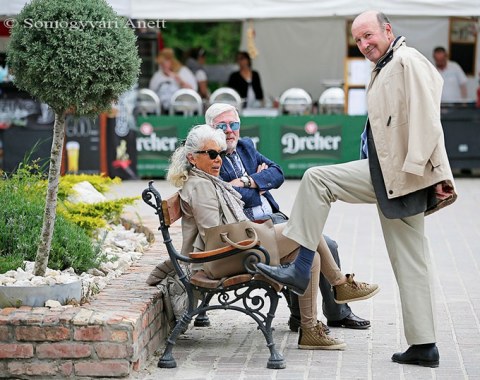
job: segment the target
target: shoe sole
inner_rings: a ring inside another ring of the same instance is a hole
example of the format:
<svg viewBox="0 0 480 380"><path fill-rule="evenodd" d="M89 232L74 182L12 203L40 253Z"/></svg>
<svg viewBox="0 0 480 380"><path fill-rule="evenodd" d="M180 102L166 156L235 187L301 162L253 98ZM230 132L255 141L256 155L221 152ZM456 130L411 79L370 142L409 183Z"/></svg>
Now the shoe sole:
<svg viewBox="0 0 480 380"><path fill-rule="evenodd" d="M335 303L340 304L344 304L362 300L365 300L370 298L377 294L380 290L379 286L376 290L362 297L355 298L351 299L341 300L341 301L334 299Z"/></svg>
<svg viewBox="0 0 480 380"><path fill-rule="evenodd" d="M346 348L346 343L343 343L334 345L326 346L318 346L302 345L298 344L298 348L300 349L311 350L342 350Z"/></svg>
<svg viewBox="0 0 480 380"><path fill-rule="evenodd" d="M402 364L417 365L425 367L435 368L439 367L439 361L432 362L416 360L417 361L404 361L396 360L393 358L392 357L392 361L397 363Z"/></svg>
<svg viewBox="0 0 480 380"><path fill-rule="evenodd" d="M342 324L328 323L327 321L327 325L328 327L339 328L346 328L350 329L363 330L367 329L371 327L371 324L363 325L352 325Z"/></svg>

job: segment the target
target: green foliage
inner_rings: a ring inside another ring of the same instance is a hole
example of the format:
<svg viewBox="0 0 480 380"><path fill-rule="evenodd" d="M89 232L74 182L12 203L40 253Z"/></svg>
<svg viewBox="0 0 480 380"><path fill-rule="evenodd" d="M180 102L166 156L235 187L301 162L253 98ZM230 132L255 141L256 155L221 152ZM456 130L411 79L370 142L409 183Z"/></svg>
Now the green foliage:
<svg viewBox="0 0 480 380"><path fill-rule="evenodd" d="M60 212L64 217L82 228L91 234L96 229L105 227L109 223L118 223L122 212L125 206L133 204L140 197L126 197L112 201L108 201L91 204L81 203L74 204L67 201L63 202L62 207Z"/></svg>
<svg viewBox="0 0 480 380"><path fill-rule="evenodd" d="M2 263L0 270L5 271L11 269L15 269L20 266L23 260L34 261L43 220L44 199L42 193L34 190L38 187L30 177L22 175L11 179L0 181L0 224L0 255ZM49 267L53 269L65 269L71 266L79 273L97 265L98 254L94 248L90 237L83 229L59 215L57 218L53 237L49 263Z"/></svg>
<svg viewBox="0 0 480 380"><path fill-rule="evenodd" d="M240 46L241 32L242 26L240 22L166 22L166 29L162 29L162 35L165 46L173 48L177 50L179 58L192 47L202 46L207 52L206 59L207 63L211 64L222 63L234 63L236 54Z"/></svg>
<svg viewBox="0 0 480 380"><path fill-rule="evenodd" d="M21 163L15 173L0 180L0 239L0 273L20 267L25 260L34 261L40 237L47 184L37 161L30 164ZM56 220L48 266L53 269L65 269L72 266L78 273L97 266L99 259L99 248L94 247L92 236L93 230L102 227L111 222L117 222L125 206L133 203L139 197L130 197L94 204L73 204L65 200L58 204L59 211ZM121 180L98 175L68 175L61 178L62 199L66 199L72 192L72 186L76 183L87 180L102 193L106 192L111 184L117 183Z"/></svg>
<svg viewBox="0 0 480 380"><path fill-rule="evenodd" d="M110 108L111 102L135 84L139 73L140 61L135 44L136 38L132 29L127 26L127 20L118 17L105 0L60 1L56 0L32 0L22 10L16 18L16 23L12 30L10 42L7 51L7 62L14 75L14 82L19 88L27 91L35 97L48 104L58 113L70 110L79 115L94 115Z"/></svg>

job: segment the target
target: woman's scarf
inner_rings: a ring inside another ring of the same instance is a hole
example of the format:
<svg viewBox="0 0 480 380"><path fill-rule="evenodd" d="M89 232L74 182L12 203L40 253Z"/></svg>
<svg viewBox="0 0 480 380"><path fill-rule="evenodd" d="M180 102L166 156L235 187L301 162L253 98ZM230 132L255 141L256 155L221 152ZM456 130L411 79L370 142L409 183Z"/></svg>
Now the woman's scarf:
<svg viewBox="0 0 480 380"><path fill-rule="evenodd" d="M223 198L237 221L241 221L248 220L243 210L244 203L241 199L240 193L235 190L230 184L222 180L221 178L213 176L203 171L194 167L190 170L190 174L193 174L198 177L206 179L212 182L216 190L218 196Z"/></svg>

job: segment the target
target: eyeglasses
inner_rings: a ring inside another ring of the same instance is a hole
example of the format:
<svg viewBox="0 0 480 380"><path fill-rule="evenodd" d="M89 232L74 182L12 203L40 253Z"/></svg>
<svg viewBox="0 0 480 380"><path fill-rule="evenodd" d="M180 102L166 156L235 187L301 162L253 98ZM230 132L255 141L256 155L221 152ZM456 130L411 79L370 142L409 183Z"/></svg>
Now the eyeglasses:
<svg viewBox="0 0 480 380"><path fill-rule="evenodd" d="M215 159L219 156L223 158L226 154L227 153L226 150L223 150L219 152L215 150L211 149L208 150L198 151L193 152L199 154L208 154L210 159L214 160Z"/></svg>
<svg viewBox="0 0 480 380"><path fill-rule="evenodd" d="M235 131L240 129L240 123L239 121L236 121L232 122L228 122L230 123L222 122L221 122L215 125L216 130L217 129L221 129L225 132L226 131L228 126L230 127L232 131Z"/></svg>

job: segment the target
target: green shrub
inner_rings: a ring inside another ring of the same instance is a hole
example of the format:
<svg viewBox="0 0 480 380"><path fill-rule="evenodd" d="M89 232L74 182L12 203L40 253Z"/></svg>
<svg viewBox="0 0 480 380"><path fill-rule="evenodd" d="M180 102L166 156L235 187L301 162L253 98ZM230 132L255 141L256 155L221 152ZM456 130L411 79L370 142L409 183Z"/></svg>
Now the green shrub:
<svg viewBox="0 0 480 380"><path fill-rule="evenodd" d="M7 179L0 186L0 204L2 204L0 211L0 253L3 263L0 269L2 273L8 270L17 268L21 265L23 260L34 261L36 254L43 218L44 200L42 196L36 196L32 193L26 194L23 190L28 189L28 186L21 186L16 188L17 191L13 191L12 186ZM71 266L79 273L97 266L99 257L90 237L85 230L59 215L56 221L50 256L49 268L62 270Z"/></svg>
<svg viewBox="0 0 480 380"><path fill-rule="evenodd" d="M21 163L15 173L0 180L0 245L0 273L22 266L24 260L34 261L40 236L47 183L38 164L34 162L30 164ZM72 266L77 273L85 271L98 265L100 259L99 254L100 248L93 245L92 233L95 229L104 227L109 223L118 223L122 211L125 205L131 204L138 198L130 197L93 204L73 204L67 201L61 201L58 206L59 210L55 225L48 268L62 270ZM76 183L87 180L102 193L107 191L110 184L117 183L121 180L97 175L68 175L60 179L60 188L63 189L62 198L66 198L72 191L72 186Z"/></svg>

